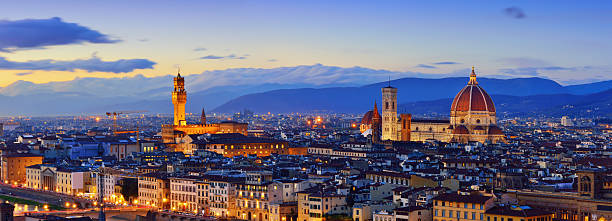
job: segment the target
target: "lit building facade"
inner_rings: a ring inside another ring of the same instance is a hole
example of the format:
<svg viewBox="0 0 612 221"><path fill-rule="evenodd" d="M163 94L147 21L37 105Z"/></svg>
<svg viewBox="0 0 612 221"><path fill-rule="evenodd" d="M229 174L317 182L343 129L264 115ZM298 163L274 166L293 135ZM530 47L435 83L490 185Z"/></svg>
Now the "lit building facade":
<svg viewBox="0 0 612 221"><path fill-rule="evenodd" d="M35 165L29 166L26 169L26 187L34 189L53 191L68 195L79 195L88 192L86 185L90 172L89 168L84 167L66 166L59 166L51 164L39 164Z"/></svg>
<svg viewBox="0 0 612 221"><path fill-rule="evenodd" d="M317 192L308 192L304 191L298 193L298 221L321 221L325 220L325 216L331 215L342 214L351 214L352 212L347 205L345 195L340 195L335 193Z"/></svg>
<svg viewBox="0 0 612 221"><path fill-rule="evenodd" d="M1 158L1 178L4 183L17 184L26 184L26 167L42 163L43 156L34 154L26 153L2 153Z"/></svg>
<svg viewBox="0 0 612 221"><path fill-rule="evenodd" d="M436 196L433 200L433 221L460 221L485 220L485 212L489 209L494 207L494 197L479 195L462 195L453 193Z"/></svg>
<svg viewBox="0 0 612 221"><path fill-rule="evenodd" d="M199 213L198 201L197 190L196 192L197 184L200 179L196 176L186 176L184 177L172 177L170 179L171 209L173 211L179 211L193 213Z"/></svg>
<svg viewBox="0 0 612 221"><path fill-rule="evenodd" d="M151 206L166 209L170 209L170 182L166 174L162 173L148 173L138 177L138 200L139 204Z"/></svg>

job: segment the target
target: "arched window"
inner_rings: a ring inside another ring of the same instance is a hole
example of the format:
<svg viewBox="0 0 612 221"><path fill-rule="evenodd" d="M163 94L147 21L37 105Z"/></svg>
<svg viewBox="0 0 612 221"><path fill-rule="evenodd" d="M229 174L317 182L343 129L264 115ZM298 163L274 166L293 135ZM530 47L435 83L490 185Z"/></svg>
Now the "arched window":
<svg viewBox="0 0 612 221"><path fill-rule="evenodd" d="M385 109L389 109L389 103L387 102L385 102Z"/></svg>
<svg viewBox="0 0 612 221"><path fill-rule="evenodd" d="M587 176L583 176L580 180L580 186L581 192L590 192L591 190L591 181L589 177Z"/></svg>

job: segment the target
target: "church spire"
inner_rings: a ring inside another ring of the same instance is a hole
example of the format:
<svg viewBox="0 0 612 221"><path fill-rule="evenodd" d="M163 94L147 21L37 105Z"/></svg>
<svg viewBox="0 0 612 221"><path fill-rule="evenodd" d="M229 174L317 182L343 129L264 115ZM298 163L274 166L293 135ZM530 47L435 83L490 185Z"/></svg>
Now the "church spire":
<svg viewBox="0 0 612 221"><path fill-rule="evenodd" d="M206 116L204 108L202 108L201 117L201 124L204 124L202 125L206 124Z"/></svg>
<svg viewBox="0 0 612 221"><path fill-rule="evenodd" d="M379 116L378 107L377 109L377 104L376 100L375 100L373 112L373 117L375 117Z"/></svg>
<svg viewBox="0 0 612 221"><path fill-rule="evenodd" d="M476 79L476 75L475 73L474 66L472 66L472 71L470 75L470 79L468 83L468 85L477 85L478 83Z"/></svg>

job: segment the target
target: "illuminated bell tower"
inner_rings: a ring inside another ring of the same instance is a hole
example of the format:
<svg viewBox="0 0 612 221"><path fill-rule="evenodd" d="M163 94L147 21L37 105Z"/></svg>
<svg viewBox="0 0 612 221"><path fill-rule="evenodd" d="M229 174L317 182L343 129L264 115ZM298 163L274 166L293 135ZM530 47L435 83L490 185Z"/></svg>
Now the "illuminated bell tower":
<svg viewBox="0 0 612 221"><path fill-rule="evenodd" d="M382 88L382 136L381 140L397 140L398 129L397 116L397 88L391 87L389 83L389 86Z"/></svg>
<svg viewBox="0 0 612 221"><path fill-rule="evenodd" d="M184 87L184 78L180 76L180 71L177 76L177 77L174 78L174 89L172 93L172 100L174 107L174 125L180 126L184 126L186 125L185 114L186 94L187 96L186 91Z"/></svg>

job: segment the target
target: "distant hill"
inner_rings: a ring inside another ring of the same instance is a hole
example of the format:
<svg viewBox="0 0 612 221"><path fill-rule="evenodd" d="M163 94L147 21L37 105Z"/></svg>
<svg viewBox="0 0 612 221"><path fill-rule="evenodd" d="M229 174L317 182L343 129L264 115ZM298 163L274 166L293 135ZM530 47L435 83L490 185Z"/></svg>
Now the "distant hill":
<svg viewBox="0 0 612 221"><path fill-rule="evenodd" d="M311 88L276 90L245 95L232 100L213 110L217 112L236 112L246 108L258 112L265 112L270 111L283 113L311 111L345 112L354 113L365 112L371 108L375 100L381 101L381 89L390 82L381 82L358 87L340 87L315 89ZM398 103L403 103L451 98L466 85L468 78L456 77L437 79L411 78L404 78L391 81L391 85L398 88ZM479 82L489 94L524 96L543 94L554 94L567 93L565 88L552 80L536 78L498 79L478 78Z"/></svg>
<svg viewBox="0 0 612 221"><path fill-rule="evenodd" d="M587 94L596 93L612 88L612 80L608 81L604 81L592 83L575 85L566 86L565 88L566 88L568 93L582 95Z"/></svg>

